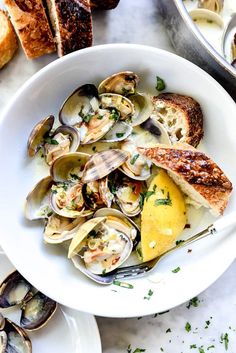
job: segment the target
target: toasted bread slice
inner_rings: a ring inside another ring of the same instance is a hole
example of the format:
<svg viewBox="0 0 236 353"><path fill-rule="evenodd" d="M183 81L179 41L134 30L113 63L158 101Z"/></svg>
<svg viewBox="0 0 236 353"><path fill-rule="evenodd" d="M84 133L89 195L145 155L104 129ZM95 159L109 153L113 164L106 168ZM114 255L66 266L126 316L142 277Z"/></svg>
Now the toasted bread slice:
<svg viewBox="0 0 236 353"><path fill-rule="evenodd" d="M4 11L0 10L0 69L11 60L15 53L18 47L18 44L16 36L12 25L7 15Z"/></svg>
<svg viewBox="0 0 236 353"><path fill-rule="evenodd" d="M33 59L45 54L54 52L56 48L55 49L55 44L45 12L42 0L5 0L5 4L9 13L14 27L18 35L24 51L28 59Z"/></svg>
<svg viewBox="0 0 236 353"><path fill-rule="evenodd" d="M62 56L72 52L92 45L92 21L90 5L89 0L47 0L47 4L49 12L50 20L54 30L57 47L58 55Z"/></svg>
<svg viewBox="0 0 236 353"><path fill-rule="evenodd" d="M198 102L192 98L187 96L173 93L164 93L156 96L152 99L154 107L153 113L151 117L155 120L156 119L163 124L169 135L172 143L180 142L184 142L196 147L199 143L203 136L203 116L201 108Z"/></svg>
<svg viewBox="0 0 236 353"><path fill-rule="evenodd" d="M150 148L145 148L139 147L138 151L153 162L157 166L167 170L176 183L178 184L184 193L190 197L197 204L211 209L212 213L215 215L223 214L226 207L233 188L231 183L224 173L214 161L198 150L187 144L178 143L173 146L162 145L160 144Z"/></svg>
<svg viewBox="0 0 236 353"><path fill-rule="evenodd" d="M90 0L90 4L92 11L93 9L104 10L109 10L114 9L118 5L120 0Z"/></svg>

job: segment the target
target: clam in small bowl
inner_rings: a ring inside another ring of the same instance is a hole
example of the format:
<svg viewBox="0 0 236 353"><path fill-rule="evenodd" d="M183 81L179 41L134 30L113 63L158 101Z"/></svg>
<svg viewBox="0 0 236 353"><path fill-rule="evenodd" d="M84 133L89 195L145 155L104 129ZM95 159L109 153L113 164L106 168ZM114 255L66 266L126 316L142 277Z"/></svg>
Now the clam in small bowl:
<svg viewBox="0 0 236 353"><path fill-rule="evenodd" d="M236 185L236 168L232 161L232 156L236 154L236 142L235 138L236 124L236 112L235 103L217 82L195 65L175 55L155 48L138 45L122 44L114 44L94 47L71 54L59 59L42 69L21 87L3 113L0 128L0 148L2 152L1 163L0 203L1 223L0 243L10 260L25 278L42 292L58 302L75 309L109 317L130 317L146 315L167 310L195 296L216 280L235 259L236 238L233 232L226 231L212 239L208 238L193 245L191 254L182 249L161 262L153 275L129 281L125 288L117 285L101 286L95 283L78 271L64 254L64 249L53 239L50 244L44 242L42 224L40 220L28 221L24 218L24 205L26 196L36 183L48 175L48 167L43 160L27 158L26 143L31 130L43 118L52 115L57 117L62 104L69 95L79 87L87 83L97 86L103 80L114 73L128 70L136 73L140 78L139 91L156 95L156 76L163 78L167 87L166 91L190 95L200 103L204 113L204 137L199 149L208 153L222 168L234 185ZM183 238L193 235L213 222L213 217L206 211L200 210L189 216L191 227L182 233ZM226 212L236 210L235 194L233 193ZM150 300L145 299L150 289L153 294ZM171 271L177 267L181 269L177 274Z"/></svg>

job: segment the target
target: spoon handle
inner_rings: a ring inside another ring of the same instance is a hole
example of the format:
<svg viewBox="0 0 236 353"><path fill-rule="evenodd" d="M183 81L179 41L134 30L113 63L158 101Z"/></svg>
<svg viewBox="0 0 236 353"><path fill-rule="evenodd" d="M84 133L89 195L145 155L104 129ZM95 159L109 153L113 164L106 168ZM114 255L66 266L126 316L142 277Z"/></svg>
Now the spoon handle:
<svg viewBox="0 0 236 353"><path fill-rule="evenodd" d="M213 223L213 226L216 231L219 232L229 227L235 226L236 224L236 212L233 212L225 216L220 218Z"/></svg>

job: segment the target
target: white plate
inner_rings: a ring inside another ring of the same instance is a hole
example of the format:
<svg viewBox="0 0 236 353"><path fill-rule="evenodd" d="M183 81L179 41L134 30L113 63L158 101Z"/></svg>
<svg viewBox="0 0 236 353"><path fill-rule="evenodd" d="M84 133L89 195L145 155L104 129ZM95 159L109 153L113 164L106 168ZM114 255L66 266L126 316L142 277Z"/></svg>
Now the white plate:
<svg viewBox="0 0 236 353"><path fill-rule="evenodd" d="M219 277L235 258L236 236L227 232L217 235L214 240L209 238L193 245L191 254L185 249L164 259L157 268L156 276L146 277L132 281L134 289L127 289L114 286L102 287L85 278L71 263L66 257L63 250L56 246L44 244L42 238L42 224L38 222L28 222L24 219L23 210L25 197L34 184L43 176L37 167L37 163L28 159L26 155L26 141L33 126L41 119L49 114L57 114L61 103L76 87L89 82L97 83L112 73L123 70L133 70L141 76L140 90L147 90L155 95L156 74L167 82L167 90L190 95L199 101L203 109L205 118L204 126L205 134L200 149L206 150L223 169L236 186L236 169L234 160L236 153L236 105L218 83L198 67L175 55L158 49L138 45L116 44L89 48L57 60L34 75L17 93L5 110L0 127L1 172L0 193L0 205L1 223L0 242L10 259L19 271L38 289L59 302L69 307L103 316L126 317L145 315L166 310L187 300L202 291ZM185 237L210 224L213 219L208 212L200 212L192 224L192 228L186 232ZM235 194L233 193L226 213L236 209ZM144 299L150 288L154 293L150 300ZM182 269L177 273L171 273L178 266Z"/></svg>
<svg viewBox="0 0 236 353"><path fill-rule="evenodd" d="M28 333L32 343L32 349L34 353L49 353L53 352L62 353L68 352L79 353L101 353L101 343L99 333L95 319L92 315L79 312L63 306L58 306L56 313L45 327L37 331ZM0 248L0 282L9 274L15 269ZM14 307L7 309L0 309L3 315L8 318L19 324L20 312L19 308Z"/></svg>

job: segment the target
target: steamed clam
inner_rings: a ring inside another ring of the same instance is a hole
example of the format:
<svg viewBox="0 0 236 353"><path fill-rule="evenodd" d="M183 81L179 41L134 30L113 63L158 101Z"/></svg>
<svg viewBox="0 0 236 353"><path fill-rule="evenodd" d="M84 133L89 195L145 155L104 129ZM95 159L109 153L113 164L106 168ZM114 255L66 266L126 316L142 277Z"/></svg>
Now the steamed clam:
<svg viewBox="0 0 236 353"><path fill-rule="evenodd" d="M96 209L105 205L105 206L110 207L112 203L114 196L110 191L109 187L108 186L108 179L106 176L105 178L93 181L89 183L83 185L82 191L85 202L88 208L92 209Z"/></svg>
<svg viewBox="0 0 236 353"><path fill-rule="evenodd" d="M120 94L125 96L136 93L136 88L139 81L139 77L134 72L128 71L124 71L122 72L116 73L110 76L105 79L99 84L98 89L99 94L106 92L115 93Z"/></svg>
<svg viewBox="0 0 236 353"><path fill-rule="evenodd" d="M35 330L43 327L46 323L52 316L56 310L57 306L56 302L36 290L25 278L21 276L19 272L15 271L5 279L3 281L0 286L0 307L5 308L11 307L16 305L20 305L22 310L20 323L23 328L29 330ZM4 322L2 322L0 327L4 326Z"/></svg>
<svg viewBox="0 0 236 353"><path fill-rule="evenodd" d="M101 104L104 109L110 109L114 116L113 120L118 120L119 118L122 120L127 120L131 119L131 118L134 113L134 106L130 99L121 95L113 93L104 93L99 96Z"/></svg>
<svg viewBox="0 0 236 353"><path fill-rule="evenodd" d="M44 240L46 243L53 244L59 244L71 239L72 239L76 232L79 228L85 221L85 218L82 217L72 218L63 217L55 213L53 213L47 220L44 231Z"/></svg>
<svg viewBox="0 0 236 353"><path fill-rule="evenodd" d="M49 176L44 178L37 183L32 191L27 195L25 209L25 215L27 219L32 220L42 219L46 218L51 215L52 211L50 203L51 188L53 184L53 180L52 180L51 176Z"/></svg>
<svg viewBox="0 0 236 353"><path fill-rule="evenodd" d="M120 218L109 214L106 216L93 218L82 225L70 244L68 257L72 259L75 266L80 268L81 264L81 260L87 270L94 274L104 274L110 272L123 263L129 256L133 248L133 244L130 234L135 238L137 232L133 225L125 220L124 221Z"/></svg>
<svg viewBox="0 0 236 353"><path fill-rule="evenodd" d="M129 154L129 158L122 165L120 169L122 172L128 176L133 179L140 180L146 180L150 177L151 173L151 165L152 163L138 153L136 145L130 140L125 140L127 141L121 142L120 146L121 150L126 152Z"/></svg>
<svg viewBox="0 0 236 353"><path fill-rule="evenodd" d="M4 320L4 324L0 330L0 352L3 353L31 353L32 351L32 345L30 339L25 331L20 327L10 320L6 318Z"/></svg>
<svg viewBox="0 0 236 353"><path fill-rule="evenodd" d="M55 118L51 115L46 118L40 121L33 129L29 137L27 145L28 153L29 156L32 157L42 148L47 164L51 165L55 159L62 155L72 151L76 151L79 146L80 142L80 138L77 130L72 127L68 126L61 126L57 128L54 132L52 130Z"/></svg>
<svg viewBox="0 0 236 353"><path fill-rule="evenodd" d="M143 93L137 93L128 97L133 104L134 106L134 112L131 117L130 122L131 126L136 126L141 124L147 120L150 116L152 113L153 109L153 105L150 98L147 94Z"/></svg>

